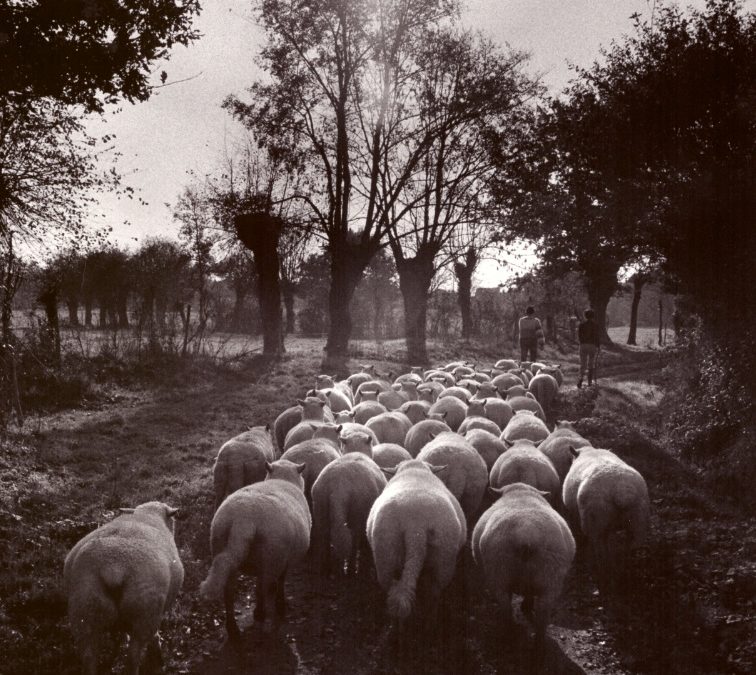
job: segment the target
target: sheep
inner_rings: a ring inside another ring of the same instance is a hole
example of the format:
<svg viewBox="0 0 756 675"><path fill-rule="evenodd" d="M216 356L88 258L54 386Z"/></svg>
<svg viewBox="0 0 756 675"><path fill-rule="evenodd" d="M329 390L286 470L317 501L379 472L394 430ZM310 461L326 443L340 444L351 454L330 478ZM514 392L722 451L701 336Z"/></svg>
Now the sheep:
<svg viewBox="0 0 756 675"><path fill-rule="evenodd" d="M492 397L483 399L485 405L484 416L498 425L500 429L504 429L514 414L514 412L510 404L500 398Z"/></svg>
<svg viewBox="0 0 756 675"><path fill-rule="evenodd" d="M400 462L413 458L410 454L404 447L391 443L381 443L372 447L372 458L380 468L391 468L397 466Z"/></svg>
<svg viewBox="0 0 756 675"><path fill-rule="evenodd" d="M361 432L370 436L374 445L378 444L379 442L378 438L373 430L366 425L355 423L342 423L337 430L343 435L348 435L355 432Z"/></svg>
<svg viewBox="0 0 756 675"><path fill-rule="evenodd" d="M443 398L439 398L431 407L429 412L445 414L445 421L453 432L457 430L466 416L467 408L467 404L458 398L453 396L448 396Z"/></svg>
<svg viewBox="0 0 756 675"><path fill-rule="evenodd" d="M492 382L482 382L474 395L472 400L485 400L485 399L498 396L498 391Z"/></svg>
<svg viewBox="0 0 756 675"><path fill-rule="evenodd" d="M444 483L458 500L469 523L473 522L482 502L488 482L488 473L485 462L472 445L456 433L442 432L425 445L417 456L418 460L425 461L435 466L446 466L447 470L440 476Z"/></svg>
<svg viewBox="0 0 756 675"><path fill-rule="evenodd" d="M298 424L287 433L283 446L284 452L299 443L312 438L315 432L325 424L321 422L309 421L303 421Z"/></svg>
<svg viewBox="0 0 756 675"><path fill-rule="evenodd" d="M353 404L352 397L348 396L343 392L335 388L320 390L326 395L328 404L332 411L335 413L351 409Z"/></svg>
<svg viewBox="0 0 756 675"><path fill-rule="evenodd" d="M334 389L348 399L350 407L353 403L353 398L354 394L348 382L346 381L336 381L335 376L323 375L318 375L316 378L315 390L327 390Z"/></svg>
<svg viewBox="0 0 756 675"><path fill-rule="evenodd" d="M226 627L229 639L239 638L239 629L234 616L234 608L236 577L239 572L245 572L256 576L256 605L253 616L256 622L263 622L264 631L269 632L272 626L274 613L277 619L284 618L285 606L284 582L287 570L304 558L310 544L311 516L303 491L304 483L302 476L305 466L282 459L268 465L268 475L265 481L245 487L229 496L215 514L212 521L210 542L213 561L207 577L200 585L200 597L209 602L223 598L225 603Z"/></svg>
<svg viewBox="0 0 756 675"><path fill-rule="evenodd" d="M473 429L466 432L465 438L475 449L485 462L489 473L495 462L500 455L507 451L507 445L500 439L498 434L495 435L487 431L480 429Z"/></svg>
<svg viewBox="0 0 756 675"><path fill-rule="evenodd" d="M616 565L611 555L624 553L625 545L613 547L609 544L616 532L626 535L625 543L632 549L642 545L649 527L650 507L647 485L640 473L631 467L609 450L585 447L575 452L576 457L564 481L562 492L566 515L575 532L582 532L592 549L601 582L607 581L607 571Z"/></svg>
<svg viewBox="0 0 756 675"><path fill-rule="evenodd" d="M392 389L391 384L389 381L379 378L374 378L367 382L365 382L359 385L355 394L354 403L359 403L362 399L362 391L372 391L376 390L379 392L386 392Z"/></svg>
<svg viewBox="0 0 756 675"><path fill-rule="evenodd" d="M304 481L304 494L308 504L311 504L311 488L317 477L326 465L341 456L339 451L328 439L309 439L299 443L286 450L280 458L296 464L302 464L306 466L302 477Z"/></svg>
<svg viewBox="0 0 756 675"><path fill-rule="evenodd" d="M409 397L404 392L393 389L389 389L388 391L380 392L378 395L378 401L386 407L390 411L396 410L409 400Z"/></svg>
<svg viewBox="0 0 756 675"><path fill-rule="evenodd" d="M419 400L428 402L432 404L437 400L439 395L445 388L443 384L437 381L433 380L432 381L423 383L422 385L418 386L417 391Z"/></svg>
<svg viewBox="0 0 756 675"><path fill-rule="evenodd" d="M418 385L422 383L423 379L420 373L415 372L411 372L400 375L394 380L394 384L401 384L405 382L409 382Z"/></svg>
<svg viewBox="0 0 756 675"><path fill-rule="evenodd" d="M465 378L457 382L457 386L461 387L467 390L471 394L471 398L474 397L479 387L479 382L473 379L469 378Z"/></svg>
<svg viewBox="0 0 756 675"><path fill-rule="evenodd" d="M483 384L490 383L491 379L491 370L481 370L474 372L471 376L472 379L477 381L479 384Z"/></svg>
<svg viewBox="0 0 756 675"><path fill-rule="evenodd" d="M412 422L405 414L398 411L394 411L381 414L368 420L365 426L373 431L377 439L378 443L394 443L404 447L405 440L407 433L412 426Z"/></svg>
<svg viewBox="0 0 756 675"><path fill-rule="evenodd" d="M291 429L304 420L309 420L322 422L326 421L326 403L317 397L309 397L302 400L298 400L298 404L283 411L276 419L274 423L274 435L278 449L283 451L286 436Z"/></svg>
<svg viewBox="0 0 756 675"><path fill-rule="evenodd" d="M351 374L346 380L352 391L354 396L356 396L357 390L361 384L372 381L373 379L373 375L364 371L359 373Z"/></svg>
<svg viewBox="0 0 756 675"><path fill-rule="evenodd" d="M164 613L173 603L183 583L184 571L174 539L174 520L177 510L163 503L154 501L137 506L91 532L78 541L66 557L63 570L64 586L68 601L68 617L71 631L82 661L83 673L97 674L100 653L105 644L107 633L123 629L129 636L126 672L137 675L145 648L159 658L160 648L157 632Z"/></svg>
<svg viewBox="0 0 756 675"><path fill-rule="evenodd" d="M528 390L535 398L541 406L546 416L551 416L553 403L558 393L559 386L555 378L548 374L540 372L533 377L528 386Z"/></svg>
<svg viewBox="0 0 756 675"><path fill-rule="evenodd" d="M551 366L547 366L539 371L539 372L544 374L548 374L555 378L559 387L563 386L564 376L560 365L553 365Z"/></svg>
<svg viewBox="0 0 756 675"><path fill-rule="evenodd" d="M404 446L412 457L416 457L423 447L429 442L438 434L445 431L451 431L451 428L444 421L432 419L428 419L413 425L407 433Z"/></svg>
<svg viewBox="0 0 756 675"><path fill-rule="evenodd" d="M517 362L513 360L509 359L503 359L496 362L495 367L496 369L500 369L506 371L518 368L519 367Z"/></svg>
<svg viewBox="0 0 756 675"><path fill-rule="evenodd" d="M334 415L334 424L352 423L354 422L355 414L354 412L344 410Z"/></svg>
<svg viewBox="0 0 756 675"><path fill-rule="evenodd" d="M514 374L519 376L522 380L524 385L527 386L532 378L532 373L528 369L527 362L521 362L521 368L511 371Z"/></svg>
<svg viewBox="0 0 756 675"><path fill-rule="evenodd" d="M315 557L322 571L327 571L331 560L331 550L343 569L345 561L347 574L356 572L358 553L366 547L366 526L368 514L374 502L385 486L387 481L378 465L367 456L358 452L352 452L339 458L324 468L313 485L312 490L313 514L313 546Z"/></svg>
<svg viewBox="0 0 756 675"><path fill-rule="evenodd" d="M589 441L578 434L570 422L566 421L557 421L554 429L545 440L540 443L538 449L550 459L563 483L574 458L573 450L592 445Z"/></svg>
<svg viewBox="0 0 756 675"><path fill-rule="evenodd" d="M408 401L400 407L398 411L404 413L410 420L414 424L427 418L431 405L428 401L418 400Z"/></svg>
<svg viewBox="0 0 756 675"><path fill-rule="evenodd" d="M510 387L504 390L499 390L501 396L506 399L517 397L524 397L527 393L527 386L524 384L517 384Z"/></svg>
<svg viewBox="0 0 756 675"><path fill-rule="evenodd" d="M276 460L276 453L273 446L273 441L269 425L250 428L247 432L238 435L224 443L217 454L213 470L213 478L215 498L215 508L216 510L227 495L246 485L264 480L266 474L265 463Z"/></svg>
<svg viewBox="0 0 756 675"><path fill-rule="evenodd" d="M549 434L548 429L543 421L532 412L527 410L522 410L516 412L502 432L500 438L509 445L520 439L527 439L537 444L544 440Z"/></svg>
<svg viewBox="0 0 756 675"><path fill-rule="evenodd" d="M400 384L401 388L400 393L407 398L408 401L414 401L418 400L418 394L417 389L418 383L411 381L405 381Z"/></svg>
<svg viewBox="0 0 756 675"><path fill-rule="evenodd" d="M542 654L548 624L575 555L575 542L564 519L550 507L542 495L534 487L520 483L516 483L500 489L498 500L482 514L473 531L471 543L474 561L482 570L486 584L502 607L508 628L513 624L511 601L513 592L524 596L523 608L533 610L536 654Z"/></svg>
<svg viewBox="0 0 756 675"><path fill-rule="evenodd" d="M462 379L468 378L474 374L474 369L468 366L461 365L454 368L451 372L452 376L458 381Z"/></svg>
<svg viewBox="0 0 756 675"><path fill-rule="evenodd" d="M442 384L443 387L454 386L456 381L454 377L450 373L440 370L431 370L426 373L424 377L425 383L434 382Z"/></svg>
<svg viewBox="0 0 756 675"><path fill-rule="evenodd" d="M516 395L508 394L506 401L511 407L514 412L522 410L528 410L533 412L542 420L546 423L546 416L542 407L533 394L528 392L524 395Z"/></svg>
<svg viewBox="0 0 756 675"><path fill-rule="evenodd" d="M518 385L522 386L524 384L522 378L510 372L507 372L496 376L492 379L491 383L498 391L503 392L512 387Z"/></svg>
<svg viewBox="0 0 756 675"><path fill-rule="evenodd" d="M312 436L312 440L316 439L330 443L337 451L340 447L340 441L339 439L344 423L336 424L337 423L329 424L322 424L316 428Z"/></svg>
<svg viewBox="0 0 756 675"><path fill-rule="evenodd" d="M437 400L446 397L455 397L464 403L468 404L473 395L469 390L459 386L446 387L442 392L439 393Z"/></svg>
<svg viewBox="0 0 756 675"><path fill-rule="evenodd" d="M353 453L362 454L368 457L372 457L373 440L371 436L365 433L358 431L354 431L349 433L339 436L341 447L341 454L344 455Z"/></svg>
<svg viewBox="0 0 756 675"><path fill-rule="evenodd" d="M375 501L369 513L367 524L367 537L372 551L378 582L387 595L388 614L401 622L411 613L415 602L416 588L421 571L427 574L430 599L434 609L442 591L452 581L458 556L466 540L467 530L464 515L459 504L440 479L433 474L443 470L416 460L406 460L393 469L384 469L386 473L393 474L380 496Z"/></svg>
<svg viewBox="0 0 756 675"><path fill-rule="evenodd" d="M494 434L498 437L501 432L501 428L494 422L486 417L480 416L468 416L462 422L457 431L460 435L464 436L469 431L475 429L487 430L490 433Z"/></svg>
<svg viewBox="0 0 756 675"><path fill-rule="evenodd" d="M355 405L352 409L354 416L353 422L361 424L365 424L369 419L382 413L388 412L388 409L376 400L372 401L363 399L360 403Z"/></svg>
<svg viewBox="0 0 756 675"><path fill-rule="evenodd" d="M524 483L532 486L538 490L547 493L549 502L554 506L558 506L560 502L560 493L561 483L556 470L549 459L529 440L523 439L517 441L504 453L498 457L490 472L489 481L492 488L500 488L513 483Z"/></svg>

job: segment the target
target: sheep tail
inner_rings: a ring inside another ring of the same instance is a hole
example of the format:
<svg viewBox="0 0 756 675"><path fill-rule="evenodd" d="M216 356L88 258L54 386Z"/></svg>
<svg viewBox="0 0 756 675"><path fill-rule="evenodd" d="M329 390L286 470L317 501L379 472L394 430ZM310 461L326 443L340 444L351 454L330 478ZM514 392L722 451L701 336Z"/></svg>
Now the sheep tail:
<svg viewBox="0 0 756 675"><path fill-rule="evenodd" d="M405 532L405 561L400 580L389 589L387 603L388 611L390 615L403 620L411 613L415 598L417 582L425 561L427 545L427 533L423 531Z"/></svg>
<svg viewBox="0 0 756 675"><path fill-rule="evenodd" d="M343 560L348 558L350 553L352 544L350 531L347 524L347 515L345 509L345 505L342 499L335 498L331 500L329 521L330 531L330 540L338 557Z"/></svg>
<svg viewBox="0 0 756 675"><path fill-rule="evenodd" d="M252 532L246 531L243 539L231 532L226 543L225 549L214 557L208 576L200 585L199 591L202 598L209 602L220 600L230 577L236 571L247 556L248 546L254 540L255 532L253 524L247 526L252 528Z"/></svg>

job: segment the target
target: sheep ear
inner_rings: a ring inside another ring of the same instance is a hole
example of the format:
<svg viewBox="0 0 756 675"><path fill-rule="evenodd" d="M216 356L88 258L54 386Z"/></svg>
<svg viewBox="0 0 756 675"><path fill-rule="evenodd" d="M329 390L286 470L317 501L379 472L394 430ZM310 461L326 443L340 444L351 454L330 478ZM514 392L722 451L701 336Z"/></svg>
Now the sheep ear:
<svg viewBox="0 0 756 675"><path fill-rule="evenodd" d="M341 443L345 443L348 437L341 435L340 434L338 438Z"/></svg>
<svg viewBox="0 0 756 675"><path fill-rule="evenodd" d="M575 458L579 456L579 450L576 449L571 445L567 447L571 455Z"/></svg>
<svg viewBox="0 0 756 675"><path fill-rule="evenodd" d="M306 465L305 463L295 464L297 470L299 474L301 474L305 471L306 467Z"/></svg>
<svg viewBox="0 0 756 675"><path fill-rule="evenodd" d="M266 423L265 427L265 431L268 432L272 431L271 430L271 427L269 423Z"/></svg>
<svg viewBox="0 0 756 675"><path fill-rule="evenodd" d="M527 391L525 395L525 396L534 400L535 400L535 396L529 391Z"/></svg>
<svg viewBox="0 0 756 675"><path fill-rule="evenodd" d="M435 439L438 434L437 433L429 432L429 436L431 440Z"/></svg>
<svg viewBox="0 0 756 675"><path fill-rule="evenodd" d="M393 466L395 467L382 467L382 472L388 476L392 476L396 474L397 470L397 466Z"/></svg>
<svg viewBox="0 0 756 675"><path fill-rule="evenodd" d="M548 491L537 490L537 492L546 498L548 498L549 497L551 493Z"/></svg>
<svg viewBox="0 0 756 675"><path fill-rule="evenodd" d="M321 408L325 407L326 403L326 402L321 399L320 398L319 403Z"/></svg>
<svg viewBox="0 0 756 675"><path fill-rule="evenodd" d="M270 474L273 468L271 463L269 462L265 462L266 473L269 474Z"/></svg>
<svg viewBox="0 0 756 675"><path fill-rule="evenodd" d="M489 493L497 497L501 496L503 492L504 488L502 487L497 487L489 486Z"/></svg>
<svg viewBox="0 0 756 675"><path fill-rule="evenodd" d="M135 512L135 509L133 508L120 508L119 511L120 513L127 514L131 514Z"/></svg>
<svg viewBox="0 0 756 675"><path fill-rule="evenodd" d="M426 462L427 465L434 474L439 474L447 469L448 465L437 466Z"/></svg>
<svg viewBox="0 0 756 675"><path fill-rule="evenodd" d="M175 518L177 517L179 513L179 508L167 507L166 510L166 516L169 518Z"/></svg>
<svg viewBox="0 0 756 675"><path fill-rule="evenodd" d="M512 446L514 443L503 438L501 439L500 439L507 447L508 448L512 447Z"/></svg>
<svg viewBox="0 0 756 675"><path fill-rule="evenodd" d="M308 425L313 432L317 430L318 426L316 424L310 423Z"/></svg>
<svg viewBox="0 0 756 675"><path fill-rule="evenodd" d="M339 424L336 428L336 430L339 434L341 432L343 428L343 424Z"/></svg>
<svg viewBox="0 0 756 675"><path fill-rule="evenodd" d="M442 419L445 420L447 416L448 412L449 411L446 411L442 413Z"/></svg>
<svg viewBox="0 0 756 675"><path fill-rule="evenodd" d="M304 406L305 405L305 401L301 399L297 399L296 401L300 406Z"/></svg>

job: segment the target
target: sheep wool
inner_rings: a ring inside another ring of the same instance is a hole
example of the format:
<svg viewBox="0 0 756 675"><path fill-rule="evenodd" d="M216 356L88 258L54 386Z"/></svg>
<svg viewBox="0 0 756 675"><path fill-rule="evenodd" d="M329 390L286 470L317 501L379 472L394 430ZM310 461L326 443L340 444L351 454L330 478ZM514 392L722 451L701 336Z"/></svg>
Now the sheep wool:
<svg viewBox="0 0 756 675"><path fill-rule="evenodd" d="M552 509L541 494L531 486L516 482L501 489L499 498L480 518L472 533L472 549L474 560L482 569L486 584L503 609L507 623L512 624L511 594L518 593L525 597L524 606L532 609L535 627L536 650L542 648L551 614L560 596L564 581L575 555L575 542L564 519Z"/></svg>
<svg viewBox="0 0 756 675"><path fill-rule="evenodd" d="M398 410L394 410L371 418L367 421L366 425L375 435L379 443L394 443L403 446L407 433L412 426L412 423L408 416Z"/></svg>
<svg viewBox="0 0 756 675"><path fill-rule="evenodd" d="M372 552L379 585L387 592L387 607L389 615L400 620L408 617L414 606L418 579L422 571L427 571L430 602L436 602L444 588L450 583L455 572L457 557L465 542L467 530L464 515L458 502L433 471L439 471L418 460L408 460L399 465L383 491L371 508L367 523L367 536Z"/></svg>
<svg viewBox="0 0 756 675"><path fill-rule="evenodd" d="M234 615L234 586L237 573L242 572L256 576L256 604L253 616L269 632L274 620L283 618L285 607L284 581L287 570L304 558L310 543L311 517L303 492L304 482L301 475L305 467L282 459L269 465L267 480L241 489L229 496L214 515L211 525L210 543L213 560L208 576L200 585L200 596L209 603L224 598L228 638L238 638L239 630Z"/></svg>
<svg viewBox="0 0 756 675"><path fill-rule="evenodd" d="M393 468L403 461L408 460L412 458L410 454L404 447L390 443L382 443L373 447L372 452L372 458L380 468Z"/></svg>
<svg viewBox="0 0 756 675"><path fill-rule="evenodd" d="M447 432L452 431L450 427L445 421L434 419L427 419L413 425L407 433L404 446L412 457L416 457L423 447L432 440L434 436L442 432Z"/></svg>
<svg viewBox="0 0 756 675"><path fill-rule="evenodd" d="M499 434L495 434L481 429L471 429L465 434L465 438L475 449L483 459L489 473L498 457L507 451L508 446L499 438Z"/></svg>
<svg viewBox="0 0 756 675"><path fill-rule="evenodd" d="M174 540L173 518L177 510L159 502L148 502L118 517L82 538L66 556L63 573L64 586L68 599L68 615L70 627L86 673L97 673L100 652L107 643L107 633L114 630L123 630L130 636L127 657L127 673L137 674L145 648L160 650L157 632L165 611L172 605L183 583L184 571Z"/></svg>
<svg viewBox="0 0 756 675"><path fill-rule="evenodd" d="M510 445L518 440L525 439L537 444L544 440L549 435L549 431L544 422L533 413L529 411L518 411L512 418L502 432L500 438L505 442Z"/></svg>
<svg viewBox="0 0 756 675"><path fill-rule="evenodd" d="M319 475L312 487L313 543L315 557L324 572L329 568L331 559L335 558L343 569L345 563L347 573L357 572L358 553L366 548L366 526L368 514L375 500L385 487L386 479L377 464L366 455L353 452L344 455L327 465Z"/></svg>
<svg viewBox="0 0 756 675"><path fill-rule="evenodd" d="M503 454L499 456L491 470L489 480L491 487L497 489L513 483L524 483L533 487L540 491L548 493L548 501L555 506L559 505L561 483L558 475L550 460L529 440L523 439L516 442Z"/></svg>
<svg viewBox="0 0 756 675"><path fill-rule="evenodd" d="M274 449L269 427L265 426L257 426L229 440L220 448L214 465L213 476L216 510L225 497L241 487L263 480L266 474L265 463L276 460L276 453Z"/></svg>
<svg viewBox="0 0 756 675"><path fill-rule="evenodd" d="M304 492L307 502L311 503L311 488L318 476L325 466L339 457L340 453L331 442L325 439L310 439L290 447L280 458L298 464L304 464L305 468L302 477L304 481Z"/></svg>
<svg viewBox="0 0 756 675"><path fill-rule="evenodd" d="M439 476L458 501L468 521L472 523L479 510L488 484L488 474L485 462L472 445L456 433L444 432L439 434L422 449L416 458L438 467L447 467Z"/></svg>
<svg viewBox="0 0 756 675"><path fill-rule="evenodd" d="M467 412L467 403L454 396L447 396L445 397L439 397L431 407L429 413L438 413L445 414L445 421L453 432L457 430L466 416Z"/></svg>

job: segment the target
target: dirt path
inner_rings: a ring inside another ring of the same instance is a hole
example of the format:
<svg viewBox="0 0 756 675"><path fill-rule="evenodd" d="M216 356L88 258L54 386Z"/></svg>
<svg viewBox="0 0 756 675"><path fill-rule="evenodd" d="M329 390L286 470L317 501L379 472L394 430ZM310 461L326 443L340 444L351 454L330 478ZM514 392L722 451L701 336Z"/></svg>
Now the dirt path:
<svg viewBox="0 0 756 675"><path fill-rule="evenodd" d="M2 673L74 673L79 667L69 642L59 584L62 560L70 546L118 506L159 498L179 506L189 516L178 524L176 536L187 573L183 593L162 631L168 672L217 674L488 673L527 673L535 661L527 631L504 634L498 609L485 593L469 554L445 597L438 626L425 626L421 618L408 628L406 643L396 645L385 619L383 594L370 577L321 579L305 563L291 573L287 587L289 617L276 638L261 635L250 625L252 587L244 584L237 601L244 633L241 648L225 644L221 611L205 607L197 600L197 587L207 571L212 459L220 443L249 424L270 421L299 395L317 369L317 354L306 354L286 361L270 373L240 374L209 375L155 392L124 392L98 409L59 414L40 420L35 433L4 441L0 477L5 491L0 494L0 650L5 655ZM579 555L552 626L541 673L605 673L712 674L753 672L756 531L736 508L708 493L695 473L682 466L660 448L654 411L658 392L647 381L654 371L653 359L644 356L635 363L613 365L596 389L578 391L567 385L560 399L559 418L581 419L580 429L596 446L613 448L647 477L654 509L650 541L634 560L629 578L612 595L598 593L588 561Z"/></svg>

